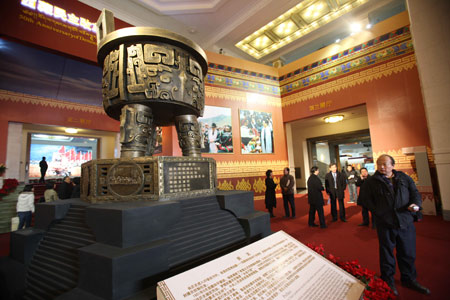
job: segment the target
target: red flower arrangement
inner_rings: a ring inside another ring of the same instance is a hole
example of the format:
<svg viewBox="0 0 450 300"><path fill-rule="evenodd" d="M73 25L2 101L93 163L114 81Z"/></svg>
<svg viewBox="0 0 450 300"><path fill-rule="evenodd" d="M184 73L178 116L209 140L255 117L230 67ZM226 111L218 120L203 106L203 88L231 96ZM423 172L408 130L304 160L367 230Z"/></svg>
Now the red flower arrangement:
<svg viewBox="0 0 450 300"><path fill-rule="evenodd" d="M3 196L5 196L12 192L19 184L19 182L15 179L5 179L3 182L3 186L0 190L0 197Z"/></svg>
<svg viewBox="0 0 450 300"><path fill-rule="evenodd" d="M321 244L318 246L308 243L307 246L319 254L323 256L357 278L366 285L366 287L363 296L362 300L386 300L397 299L390 288L385 281L375 275L375 272L366 268L361 267L358 260L346 261L341 261L340 258L335 256L331 254L325 255L325 251L323 245Z"/></svg>

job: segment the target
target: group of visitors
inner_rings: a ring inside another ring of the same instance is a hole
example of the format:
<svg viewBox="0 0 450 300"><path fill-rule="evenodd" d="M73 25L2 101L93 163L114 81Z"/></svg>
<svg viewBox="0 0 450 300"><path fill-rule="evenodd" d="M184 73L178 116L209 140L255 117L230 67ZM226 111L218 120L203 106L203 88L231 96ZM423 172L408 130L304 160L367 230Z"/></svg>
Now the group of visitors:
<svg viewBox="0 0 450 300"><path fill-rule="evenodd" d="M69 176L63 178L63 182L58 185L58 187L56 183L47 183L43 198L44 202L52 202L61 199L80 198L80 177L77 177L72 180ZM18 229L27 228L31 226L32 217L32 213L34 213L35 207L35 199L34 188L32 184L29 184L24 187L23 191L19 194L16 209L18 215L19 221Z"/></svg>
<svg viewBox="0 0 450 300"><path fill-rule="evenodd" d="M310 206L308 222L309 227L320 227L315 222L315 216L317 211L321 228L327 228L323 207L325 203L322 191L326 190L331 206L332 223L338 221L337 203L339 203L339 217L342 222L347 222L344 203L345 188L349 185L350 203L356 203L362 207L363 222L358 226L370 226L369 211L372 215L372 226L377 229L378 236L381 277L389 286L395 295L399 295L394 280L397 261L401 276L401 282L403 286L425 294L430 294L430 290L416 281L417 274L415 269L416 239L414 220L422 205L421 197L412 179L406 174L394 169L395 161L390 155L384 154L377 159L377 170L374 175L370 176L366 168L361 168L359 176L352 166L348 166L345 171L339 172L335 163L330 164L329 171L325 177L325 189L318 175L320 169L314 165L311 169L311 175L307 181L308 193L308 202ZM280 180L285 210L285 217L295 217L295 205L292 188L294 179L289 173L289 168L285 168L283 176ZM276 205L275 190L277 186L274 182L272 170L267 170L266 175L266 206L273 218L273 209ZM361 188L357 196L357 186ZM288 212L291 205L292 213ZM394 257L394 247L396 253Z"/></svg>

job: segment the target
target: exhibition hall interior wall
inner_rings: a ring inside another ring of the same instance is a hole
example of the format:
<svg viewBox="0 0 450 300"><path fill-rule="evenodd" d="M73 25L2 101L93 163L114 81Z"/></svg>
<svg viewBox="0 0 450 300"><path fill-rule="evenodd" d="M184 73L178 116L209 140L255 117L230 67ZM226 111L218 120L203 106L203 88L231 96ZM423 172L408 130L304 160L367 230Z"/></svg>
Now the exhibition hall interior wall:
<svg viewBox="0 0 450 300"><path fill-rule="evenodd" d="M397 162L396 168L407 173L417 182L418 178L415 168L414 156L404 149L410 147L425 147L428 155L428 161L433 173L435 173L434 159L432 155L414 50L409 27L408 12L403 12L374 26L370 31L364 31L360 35L349 37L340 44L331 45L280 69L280 89L282 101L283 121L288 124L294 121L338 112L351 107L362 105L366 106L374 159L383 153L391 154ZM435 192L431 185L421 186L419 182L419 188L424 198L434 203ZM302 143L294 138L304 129L291 130L292 139L297 140L295 152L299 150ZM360 126L365 127L362 121Z"/></svg>
<svg viewBox="0 0 450 300"><path fill-rule="evenodd" d="M302 179L309 175L306 168L307 154L304 147L304 141L309 135L300 133L303 129L290 125L295 121L333 113L351 107L366 105L367 116L355 130L369 127L375 159L380 153L389 153L397 159L398 167L414 177L413 156L403 153L402 148L424 146L430 149L430 144L409 25L408 13L405 12L377 24L369 31L364 31L348 38L339 43L328 46L279 69L207 51L209 69L205 81L205 104L212 115L205 115L203 122L211 128L214 121L218 130L223 131L227 127L231 128L232 146L218 149L213 145L206 147L203 156L215 158L218 168L218 187L225 190L233 189L255 191L255 199L263 199L265 170L273 169L278 181L284 167L302 167ZM40 80L32 90L33 76L25 76L27 68L0 70L3 83L0 87L0 102L2 106L0 117L0 161L7 161L8 127L10 122L72 127L116 134L119 130L119 123L105 115L101 106L101 69L95 66L96 44L92 40L93 33L85 34L80 28L73 30L66 25L62 27L56 21L20 6L19 2L7 1L8 10L2 9L3 15L12 26L2 30L2 44L19 43L21 47L31 47L55 57L62 57L63 81L68 89L74 91L81 85L89 86L84 95L55 93L47 96L43 87L38 93ZM161 155L181 155L176 132L173 127L164 127L162 133L163 146ZM60 5L95 22L100 12L79 2L61 1ZM71 65L79 69L84 66L96 74L92 79L80 69L76 75L72 74L66 69ZM38 63L31 61L28 66L34 76L42 76L50 72L40 72ZM2 60L19 63L21 59L2 56ZM112 152L100 151L100 158L111 158ZM116 28L126 27L126 23L116 20ZM433 158L429 150L429 163L433 169ZM8 82L25 82L25 84L8 84ZM104 144L111 148L112 140ZM426 191L433 193L431 186Z"/></svg>

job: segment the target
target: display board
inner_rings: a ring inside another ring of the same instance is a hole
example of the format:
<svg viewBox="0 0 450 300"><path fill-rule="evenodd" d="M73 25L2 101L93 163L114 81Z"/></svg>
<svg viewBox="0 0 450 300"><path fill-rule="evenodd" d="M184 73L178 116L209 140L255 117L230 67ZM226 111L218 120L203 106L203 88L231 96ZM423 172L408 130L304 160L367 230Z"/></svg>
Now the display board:
<svg viewBox="0 0 450 300"><path fill-rule="evenodd" d="M325 258L281 230L261 240L207 263L165 280L158 283L157 292L158 300L231 299L235 300L260 299L268 300L273 299L344 299L360 299L365 287L360 281Z"/></svg>

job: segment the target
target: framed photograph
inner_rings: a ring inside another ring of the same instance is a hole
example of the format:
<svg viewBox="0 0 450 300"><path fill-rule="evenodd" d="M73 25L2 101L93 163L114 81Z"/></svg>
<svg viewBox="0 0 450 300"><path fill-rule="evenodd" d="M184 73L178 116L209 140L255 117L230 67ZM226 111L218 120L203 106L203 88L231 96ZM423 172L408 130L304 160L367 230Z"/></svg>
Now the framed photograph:
<svg viewBox="0 0 450 300"><path fill-rule="evenodd" d="M241 151L242 154L255 154L274 153L273 134L273 128L272 113L261 112L250 110L239 110L240 120Z"/></svg>
<svg viewBox="0 0 450 300"><path fill-rule="evenodd" d="M202 139L201 148L202 153L233 153L232 127L231 116L231 108L212 106L205 106L204 116L198 119L201 129L201 135Z"/></svg>

